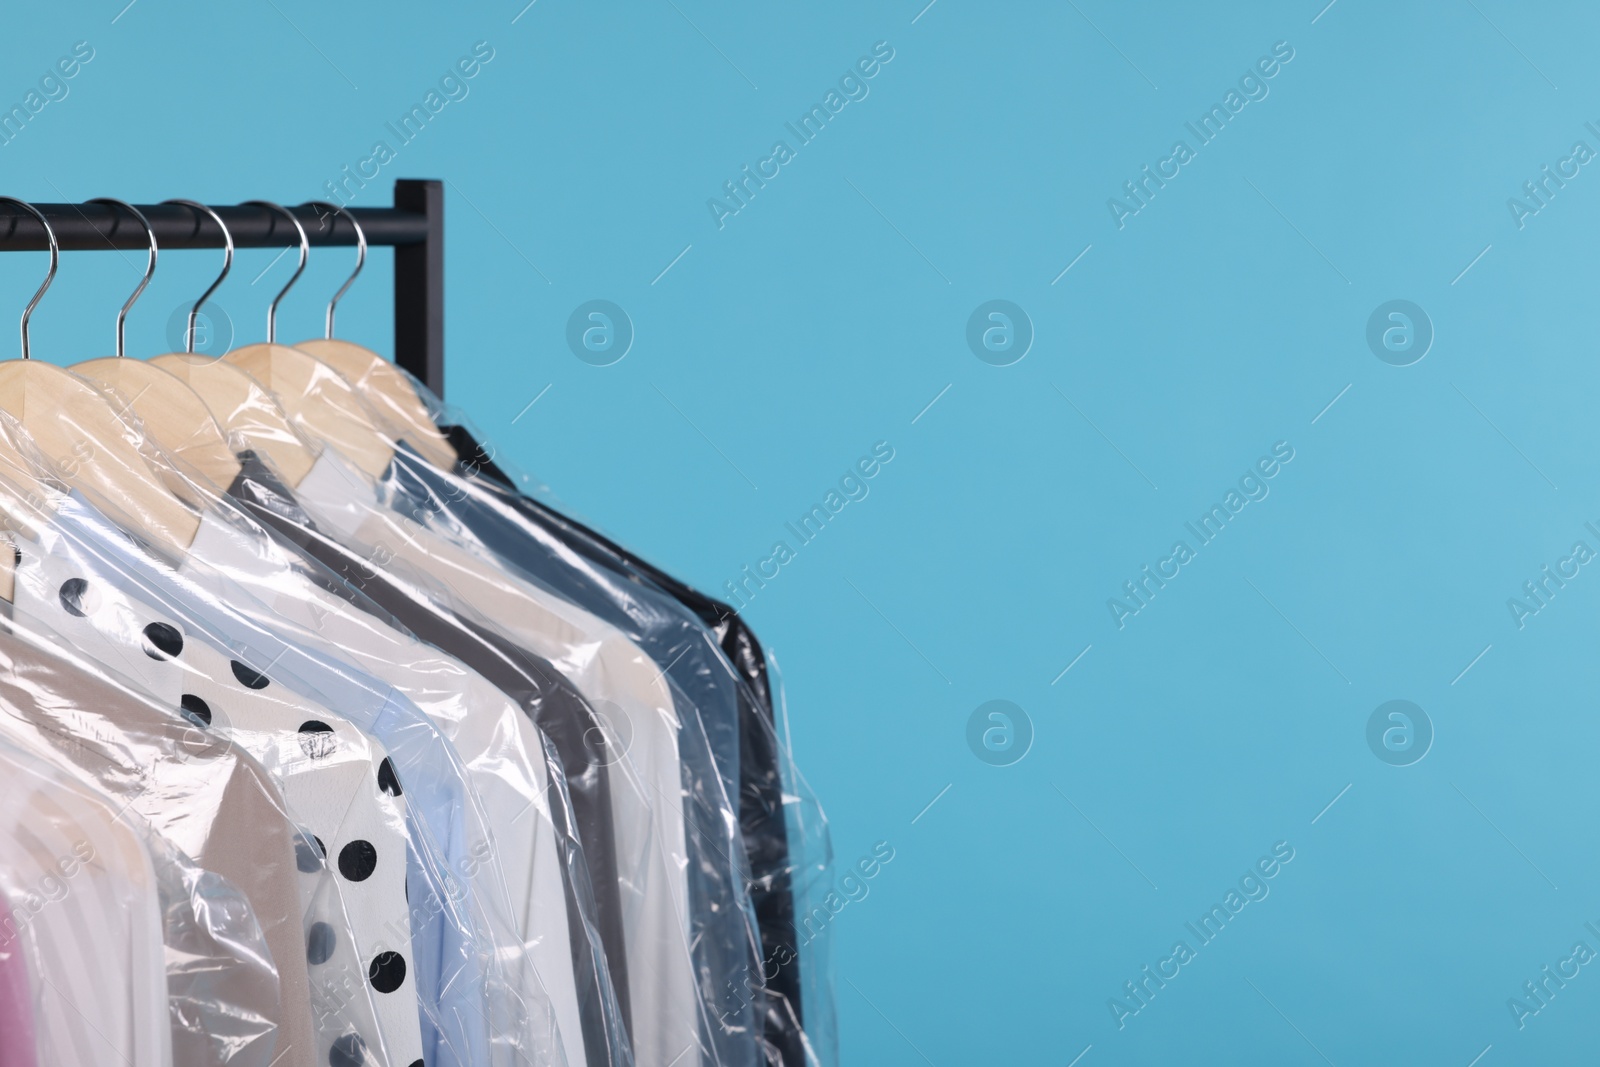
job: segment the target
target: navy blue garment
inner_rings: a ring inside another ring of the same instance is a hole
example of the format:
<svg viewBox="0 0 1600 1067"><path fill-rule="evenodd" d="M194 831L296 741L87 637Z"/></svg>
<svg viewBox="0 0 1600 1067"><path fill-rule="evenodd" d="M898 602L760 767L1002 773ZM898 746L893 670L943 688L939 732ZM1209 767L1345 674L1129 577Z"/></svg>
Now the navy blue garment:
<svg viewBox="0 0 1600 1067"><path fill-rule="evenodd" d="M438 516L446 528L456 528L565 597L614 625L638 643L701 711L729 798L737 804L761 948L761 975L753 984L765 1042L777 1063L804 1065L799 964L782 776L764 657L753 635L731 609L699 594L582 527L518 493L463 429L448 426L445 431L464 461L457 477L451 479L402 447L386 476L386 485L405 501L396 505L421 517Z"/></svg>

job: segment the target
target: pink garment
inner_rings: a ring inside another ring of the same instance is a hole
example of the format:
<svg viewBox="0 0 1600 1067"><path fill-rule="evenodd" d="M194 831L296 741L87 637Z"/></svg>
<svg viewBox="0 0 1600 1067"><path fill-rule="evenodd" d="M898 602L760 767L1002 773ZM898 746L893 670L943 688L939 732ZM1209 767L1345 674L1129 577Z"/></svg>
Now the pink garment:
<svg viewBox="0 0 1600 1067"><path fill-rule="evenodd" d="M5 898L0 895L0 1067L37 1067L32 994L24 946Z"/></svg>

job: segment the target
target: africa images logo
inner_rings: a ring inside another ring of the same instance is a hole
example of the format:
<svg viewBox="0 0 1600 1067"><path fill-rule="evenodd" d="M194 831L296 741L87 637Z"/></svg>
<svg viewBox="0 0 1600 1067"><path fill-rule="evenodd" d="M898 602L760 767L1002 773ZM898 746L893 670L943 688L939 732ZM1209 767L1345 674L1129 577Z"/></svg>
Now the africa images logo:
<svg viewBox="0 0 1600 1067"><path fill-rule="evenodd" d="M1119 231L1125 228L1127 219L1139 214L1168 183L1182 174L1182 169L1198 157L1198 151L1219 137L1230 121L1244 110L1249 103L1265 100L1271 91L1268 84L1296 55L1288 41L1280 40L1272 46L1271 54L1261 56L1238 80L1236 89L1230 87L1219 103L1215 103L1195 120L1184 124L1186 130L1195 140L1193 148L1186 139L1175 140L1167 156L1156 161L1153 170L1150 164L1144 165L1136 178L1125 182L1123 188L1124 199L1109 197L1106 203L1111 218Z"/></svg>
<svg viewBox="0 0 1600 1067"><path fill-rule="evenodd" d="M827 90L820 104L814 104L794 121L784 123L785 129L793 136L794 144L785 139L775 141L766 157L758 160L754 168L745 163L736 178L723 182L723 197L711 197L705 202L718 231L725 227L727 219L740 213L770 181L776 179L785 167L797 158L799 149L809 144L821 134L831 120L843 112L850 103L864 101L872 90L869 83L896 55L894 48L884 39L874 44L870 55L862 56L838 78L837 87Z"/></svg>
<svg viewBox="0 0 1600 1067"><path fill-rule="evenodd" d="M1125 1029L1127 1020L1149 1007L1157 995L1199 957L1200 951L1218 938L1249 904L1264 901L1271 892L1270 882L1296 857L1295 849L1286 839L1273 844L1270 855L1261 855L1225 893L1220 902L1214 903L1195 920L1183 923L1187 935L1175 941L1167 954L1153 965L1145 964L1135 978L1125 982L1121 994L1107 999L1106 1006L1118 1030Z"/></svg>
<svg viewBox="0 0 1600 1067"><path fill-rule="evenodd" d="M1186 538L1175 540L1167 556L1158 560L1153 567L1146 563L1135 578L1123 582L1123 596L1107 598L1106 604L1112 621L1119 631L1125 628L1127 619L1137 615L1151 604L1160 590L1181 574L1182 568L1197 558L1200 549L1211 543L1248 504L1265 500L1270 493L1269 482L1296 456L1293 447L1284 439L1273 444L1271 455L1262 455L1223 495L1220 503L1215 503L1196 519L1185 523L1185 531L1194 538L1193 544Z"/></svg>
<svg viewBox="0 0 1600 1067"><path fill-rule="evenodd" d="M744 564L739 577L725 581L723 589L736 611L742 611L754 597L781 573L782 568L797 558L799 550L812 542L844 511L848 504L866 499L871 490L870 482L895 458L895 450L887 440L879 440L872 446L870 454L863 455L840 476L836 488L829 488L820 502L815 503L796 520L783 524L787 536L774 542L770 553L754 565Z"/></svg>

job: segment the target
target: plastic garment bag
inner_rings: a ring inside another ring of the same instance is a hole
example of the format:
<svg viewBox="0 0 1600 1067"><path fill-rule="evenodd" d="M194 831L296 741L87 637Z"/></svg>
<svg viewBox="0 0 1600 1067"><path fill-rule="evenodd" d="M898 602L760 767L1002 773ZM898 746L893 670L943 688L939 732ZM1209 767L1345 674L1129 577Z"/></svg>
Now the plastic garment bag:
<svg viewBox="0 0 1600 1067"><path fill-rule="evenodd" d="M442 494L444 501L481 501L481 508L498 516L494 524L474 529L475 535L578 600L586 587L607 588L606 572L630 583L643 601L663 594L687 608L710 633L738 680L738 780L739 820L750 864L752 898L762 941L764 1030L768 1057L789 1066L813 1062L837 1063L838 1055L827 924L815 930L797 928L796 892L827 885L832 852L822 808L790 756L784 715L774 713L774 691L782 704L781 686L773 686L765 653L754 633L733 608L686 585L597 532L521 491L545 492L529 478L503 469L468 429L460 412L440 412L440 425L459 458L455 473L469 480L469 487L454 487ZM494 530L515 524L527 540L514 547ZM408 478L426 479L430 472L413 464ZM653 615L632 613L642 631ZM619 605L630 606L631 597L611 592ZM550 568L539 567L536 543ZM703 672L709 678L720 673L715 666ZM555 563L571 569L565 579ZM651 652L660 661L659 643Z"/></svg>
<svg viewBox="0 0 1600 1067"><path fill-rule="evenodd" d="M581 853L568 829L573 821L562 791L563 774L536 727L502 692L456 660L420 643L393 617L307 561L292 544L280 545L219 505L200 515L197 531L177 569L232 603L258 602L275 614L254 620L292 642L345 661L379 678L415 704L454 746L465 764L491 836L477 844L460 873L477 884L479 903L522 938L520 952L509 945L499 954L503 968L533 965L550 999L569 1061L605 1065L627 1063L625 1028L608 986L588 917L592 893L570 875L582 867ZM240 458L259 473L267 468L247 452ZM240 399L245 406L268 403L264 395ZM195 560L203 561L205 573L189 573ZM271 422L263 410L251 423ZM517 979L512 988L538 984Z"/></svg>
<svg viewBox="0 0 1600 1067"><path fill-rule="evenodd" d="M39 1064L88 1065L125 1060L136 1067L165 1067L171 1056L159 897L155 874L138 834L122 821L110 799L72 782L45 763L0 743L0 943L0 1066L35 1067Z"/></svg>
<svg viewBox="0 0 1600 1067"><path fill-rule="evenodd" d="M484 812L492 845L506 884L484 881L484 898L504 893L504 901L492 901L522 936L527 958L549 995L570 1061L586 1063L584 1016L579 1004L569 943L568 892L550 804L550 775L539 730L506 696L477 673L360 606L366 598L344 599L306 575L289 557L289 549L242 524L216 521L214 512L204 517L190 553L230 584L273 608L279 618L300 624L294 639L343 657L391 683L421 708L461 755ZM601 1029L595 1062L613 1063L606 1051L608 1022L619 1016L601 1000L594 1023ZM488 858L488 851L473 857L475 865Z"/></svg>
<svg viewBox="0 0 1600 1067"><path fill-rule="evenodd" d="M722 977L716 988L718 1024L738 1032L754 1026L762 1035L766 1059L781 1063L804 1063L807 1051L799 1011L799 967L789 867L788 838L775 733L759 698L733 666L716 637L692 611L643 576L596 563L597 551L580 552L571 545L573 538L501 485L436 469L403 447L379 487L386 502L484 554L525 571L620 629L643 649L698 708L728 795L737 798L761 950L757 959L744 952L744 943L701 942L702 970ZM703 906L728 908L728 902L708 899ZM704 895L719 887L702 883Z"/></svg>
<svg viewBox="0 0 1600 1067"><path fill-rule="evenodd" d="M182 635L200 636L228 652L248 672L338 712L385 745L406 798L407 874L417 985L423 1009L424 1057L435 1064L563 1063L553 1016L536 982L506 969L526 962L520 940L493 910L503 895L499 865L476 798L454 749L417 707L388 684L334 656L284 639L270 623L288 626L273 610L206 569L192 554L175 563L118 529L87 499L75 493L57 500L44 526L49 536L71 546L88 582L127 592L165 615ZM152 450L152 468L174 481L180 476L175 467Z"/></svg>
<svg viewBox="0 0 1600 1067"><path fill-rule="evenodd" d="M603 747L600 723L576 689L548 663L434 603L429 593L374 565L368 557L343 546L316 526L279 479L251 453L244 453L241 473L228 492L254 517L363 595L351 604L373 603L406 624L417 636L466 663L508 696L549 740L551 804L568 892L569 940L580 1003L587 1062L591 1067L628 1060L623 1043L596 1025L605 1019L598 1009L613 998L624 1025L628 1023L627 975L608 778L610 758ZM518 808L507 811L516 833L525 835L529 827Z"/></svg>
<svg viewBox="0 0 1600 1067"><path fill-rule="evenodd" d="M0 632L0 733L17 763L62 768L91 793L107 798L122 830L134 829L146 858L137 862L126 837L94 846L106 864L120 864L137 881L140 867L152 872L158 909L157 960L165 944L165 983L140 979L133 995L166 994L166 1036L178 1063L265 1067L271 1062L315 1064L303 968L296 987L294 961L303 957L295 897L289 823L280 817L279 798L259 766L238 754L195 741L177 716L112 683L87 664L13 628ZM67 956L45 956L38 972L56 982L77 982L84 967L80 947ZM86 1051L81 1033L56 1046L62 1062L105 1062L104 1050ZM283 1000L269 945L285 954L289 991L301 1000ZM140 1030L126 1025L115 1036L131 1039ZM65 1023L69 1030L81 1026L74 1016ZM264 932L257 915L274 924ZM124 944L139 944L136 929ZM6 892L16 915L17 896Z"/></svg>
<svg viewBox="0 0 1600 1067"><path fill-rule="evenodd" d="M707 800L700 806L721 812L712 832L723 835L735 824L697 719L684 725L670 685L656 666L619 631L565 600L491 564L379 504L370 483L329 448L295 490L297 498L319 525L396 573L433 590L454 612L475 618L548 660L573 681L610 725L619 758L610 769L621 882L630 899L624 906L634 1046L640 1062L742 1064L755 1062L754 1036L746 1032L747 1049L727 1054L707 1037L717 1033L689 947L704 934L701 924L743 923L742 916L690 911L689 877L716 876L720 858L730 855L728 844L692 836L684 799L686 780Z"/></svg>
<svg viewBox="0 0 1600 1067"><path fill-rule="evenodd" d="M383 748L328 709L282 689L182 628L133 594L80 577L92 571L77 556L70 542L54 540L52 549L18 537L19 560L12 607L14 620L90 655L125 682L184 715L194 726L197 742L210 735L236 745L261 760L283 791L286 810L299 830L294 849L320 1062L368 1050L376 1062L409 1065L422 1056L418 1004L408 972L413 969L406 885L404 802ZM64 586L74 589L76 598L61 597Z"/></svg>
<svg viewBox="0 0 1600 1067"><path fill-rule="evenodd" d="M517 940L496 908L503 897L495 854L478 801L457 754L429 719L392 687L343 662L282 639L263 619L272 618L271 610L234 592L224 603L208 591L225 585L220 579L198 582L165 568L107 527L86 504L72 507L69 522L89 553L119 576L136 579L141 592L186 628L213 634L237 652L250 669L332 706L386 744L408 798L408 881L419 992L428 1011L423 1043L436 1062L469 1064L509 1062L538 1050L539 1062L561 1062L551 1015L535 983L505 969L525 962Z"/></svg>

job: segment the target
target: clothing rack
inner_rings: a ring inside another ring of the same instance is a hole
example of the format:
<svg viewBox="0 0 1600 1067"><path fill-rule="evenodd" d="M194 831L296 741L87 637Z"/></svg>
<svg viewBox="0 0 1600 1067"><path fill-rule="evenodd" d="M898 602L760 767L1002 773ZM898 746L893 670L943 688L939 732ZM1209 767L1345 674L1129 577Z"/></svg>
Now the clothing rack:
<svg viewBox="0 0 1600 1067"><path fill-rule="evenodd" d="M394 361L424 383L436 396L444 394L443 185L438 179L398 179L392 208L345 207L335 214L322 207L303 205L288 207L305 228L311 246L354 246L359 242L350 215L359 223L369 246L394 246ZM108 203L33 203L46 218L62 251L147 250L150 238L136 219ZM224 235L210 217L180 204L135 205L148 219L159 250L225 248ZM297 247L300 236L282 215L264 206L212 206L228 229L235 247ZM43 251L49 248L47 235L32 216L19 211L0 218L0 251Z"/></svg>

